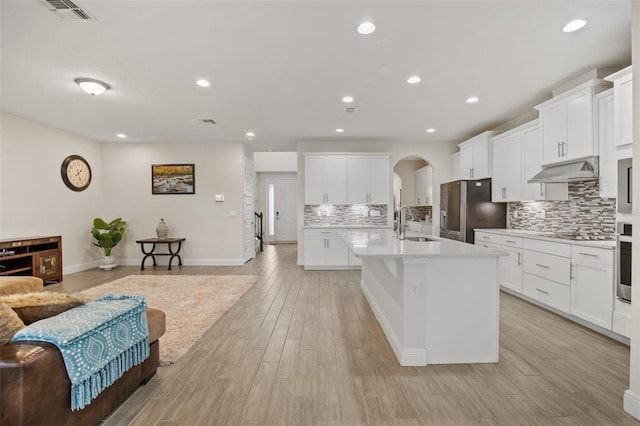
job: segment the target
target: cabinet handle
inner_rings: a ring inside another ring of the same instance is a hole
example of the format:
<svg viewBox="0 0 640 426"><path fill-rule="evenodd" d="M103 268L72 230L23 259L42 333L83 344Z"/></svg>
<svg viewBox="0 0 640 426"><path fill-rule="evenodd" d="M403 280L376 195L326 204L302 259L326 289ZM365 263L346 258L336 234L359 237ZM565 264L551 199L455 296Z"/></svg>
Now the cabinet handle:
<svg viewBox="0 0 640 426"><path fill-rule="evenodd" d="M538 264L536 263L535 265L542 268L546 269L550 269L550 267L546 265Z"/></svg>
<svg viewBox="0 0 640 426"><path fill-rule="evenodd" d="M573 280L574 278L574 273L573 275L574 268L574 264L570 264L570 280Z"/></svg>
<svg viewBox="0 0 640 426"><path fill-rule="evenodd" d="M474 168L470 168L470 177L473 178L474 176Z"/></svg>
<svg viewBox="0 0 640 426"><path fill-rule="evenodd" d="M320 233L325 234L331 234L331 232L329 231L323 231Z"/></svg>
<svg viewBox="0 0 640 426"><path fill-rule="evenodd" d="M543 183L540 183L540 196L543 196Z"/></svg>
<svg viewBox="0 0 640 426"><path fill-rule="evenodd" d="M559 140L557 143L557 156L559 157L563 156L561 154L561 144Z"/></svg>
<svg viewBox="0 0 640 426"><path fill-rule="evenodd" d="M541 289L540 288L536 288L536 290L544 294L549 295L549 292Z"/></svg>
<svg viewBox="0 0 640 426"><path fill-rule="evenodd" d="M330 247L330 240L328 239L326 239L326 248L329 249Z"/></svg>
<svg viewBox="0 0 640 426"><path fill-rule="evenodd" d="M599 257L598 255L589 253L579 252L580 256L581 255L592 257L596 257L595 258Z"/></svg>
<svg viewBox="0 0 640 426"><path fill-rule="evenodd" d="M487 236L483 235L482 235L479 237L486 240L490 240L491 238Z"/></svg>
<svg viewBox="0 0 640 426"><path fill-rule="evenodd" d="M567 144L566 143L565 141L562 141L561 145L562 147L562 156L566 156L567 155L566 150L565 148Z"/></svg>
<svg viewBox="0 0 640 426"><path fill-rule="evenodd" d="M521 266L522 262L521 264L521 254L520 252L516 253L518 254L517 266Z"/></svg>

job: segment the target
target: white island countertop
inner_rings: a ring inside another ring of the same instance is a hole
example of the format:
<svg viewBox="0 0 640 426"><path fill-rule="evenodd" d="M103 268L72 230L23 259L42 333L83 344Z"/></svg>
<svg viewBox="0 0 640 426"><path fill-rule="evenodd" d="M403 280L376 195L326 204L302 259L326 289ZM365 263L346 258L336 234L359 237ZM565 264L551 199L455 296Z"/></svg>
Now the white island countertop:
<svg viewBox="0 0 640 426"><path fill-rule="evenodd" d="M355 230L340 232L339 236L344 240L348 247L358 258L422 258L445 257L471 257L504 256L508 254L500 250L489 249L465 243L432 236L424 236L433 241L423 241L399 240L394 230L381 230L359 231ZM420 234L407 233L407 238L414 236L420 236Z"/></svg>

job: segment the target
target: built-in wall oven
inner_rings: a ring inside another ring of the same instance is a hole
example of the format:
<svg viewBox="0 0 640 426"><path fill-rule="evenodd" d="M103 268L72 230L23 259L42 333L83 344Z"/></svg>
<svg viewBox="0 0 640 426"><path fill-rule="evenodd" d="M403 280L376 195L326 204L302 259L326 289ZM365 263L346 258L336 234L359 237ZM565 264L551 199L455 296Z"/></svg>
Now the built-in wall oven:
<svg viewBox="0 0 640 426"><path fill-rule="evenodd" d="M630 223L618 222L617 261L617 289L616 293L619 300L630 303L631 301L631 277L632 261L631 257L632 245L632 224Z"/></svg>

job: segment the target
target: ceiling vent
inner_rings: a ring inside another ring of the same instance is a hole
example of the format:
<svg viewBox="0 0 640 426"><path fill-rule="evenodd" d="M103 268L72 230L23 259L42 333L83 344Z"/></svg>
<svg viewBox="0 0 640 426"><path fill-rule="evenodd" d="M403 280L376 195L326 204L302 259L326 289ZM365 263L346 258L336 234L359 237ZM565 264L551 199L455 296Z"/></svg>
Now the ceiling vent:
<svg viewBox="0 0 640 426"><path fill-rule="evenodd" d="M65 20L74 21L81 21L94 20L94 18L85 11L70 0L42 0L49 9L51 11L56 13L60 17Z"/></svg>
<svg viewBox="0 0 640 426"><path fill-rule="evenodd" d="M203 123L215 125L217 123L212 119L202 119L198 120L201 121Z"/></svg>
<svg viewBox="0 0 640 426"><path fill-rule="evenodd" d="M354 114L356 111L356 107L346 107L344 112L346 113L344 114Z"/></svg>

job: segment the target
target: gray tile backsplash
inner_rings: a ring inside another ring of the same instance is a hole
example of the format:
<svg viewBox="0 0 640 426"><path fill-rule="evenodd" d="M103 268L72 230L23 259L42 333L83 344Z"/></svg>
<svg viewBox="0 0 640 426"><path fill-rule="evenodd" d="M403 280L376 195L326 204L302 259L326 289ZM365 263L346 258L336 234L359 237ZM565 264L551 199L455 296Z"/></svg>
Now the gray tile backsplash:
<svg viewBox="0 0 640 426"><path fill-rule="evenodd" d="M510 228L544 232L552 232L562 237L585 240L615 240L616 202L614 198L604 199L599 197L599 182L595 180L569 183L569 199L565 201L533 201L510 203L508 210Z"/></svg>
<svg viewBox="0 0 640 426"><path fill-rule="evenodd" d="M387 204L381 205L305 205L304 212L304 226L320 225L333 226L387 226Z"/></svg>

